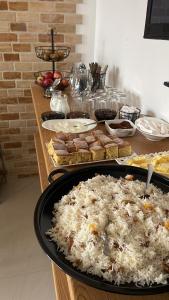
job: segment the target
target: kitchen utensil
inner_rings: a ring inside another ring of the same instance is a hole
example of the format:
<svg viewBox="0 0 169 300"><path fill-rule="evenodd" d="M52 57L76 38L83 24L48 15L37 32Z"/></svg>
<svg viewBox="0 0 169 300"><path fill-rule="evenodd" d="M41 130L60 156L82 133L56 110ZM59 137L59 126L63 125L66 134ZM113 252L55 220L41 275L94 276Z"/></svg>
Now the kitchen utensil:
<svg viewBox="0 0 169 300"><path fill-rule="evenodd" d="M88 123L82 125L84 126L90 126L94 124L97 124L102 123L106 120L101 120L103 121L95 121L91 123ZM74 125L74 127L78 127L80 125Z"/></svg>
<svg viewBox="0 0 169 300"><path fill-rule="evenodd" d="M154 169L152 164L149 164L148 167L147 182L146 180L145 193L148 188L152 177L153 171Z"/></svg>
<svg viewBox="0 0 169 300"><path fill-rule="evenodd" d="M42 248L49 257L66 273L76 279L95 288L110 292L121 294L136 295L144 295L157 294L166 292L169 292L169 282L166 284L154 284L150 286L140 286L138 285L125 283L119 286L101 279L100 277L82 272L74 267L70 262L66 260L64 255L58 249L57 245L49 240L46 235L46 233L52 225L51 221L53 217L52 211L54 207L54 203L59 202L62 196L67 194L73 187L78 185L82 181L87 180L95 176L95 174L111 175L117 178L124 177L128 174L134 175L135 178L146 182L147 178L147 171L144 169L127 166L119 166L102 164L76 170L77 171L69 172L64 169L58 169L53 171L49 176L49 180L51 183L42 194L36 206L34 217L34 225L37 238ZM152 183L165 192L169 192L169 180L166 178L154 173L152 177ZM54 180L54 176L60 174L65 174L55 181Z"/></svg>
<svg viewBox="0 0 169 300"><path fill-rule="evenodd" d="M146 197L146 193L148 189L152 176L154 169L153 165L152 164L148 164L148 168L147 179L145 186L144 193L143 192L143 197Z"/></svg>

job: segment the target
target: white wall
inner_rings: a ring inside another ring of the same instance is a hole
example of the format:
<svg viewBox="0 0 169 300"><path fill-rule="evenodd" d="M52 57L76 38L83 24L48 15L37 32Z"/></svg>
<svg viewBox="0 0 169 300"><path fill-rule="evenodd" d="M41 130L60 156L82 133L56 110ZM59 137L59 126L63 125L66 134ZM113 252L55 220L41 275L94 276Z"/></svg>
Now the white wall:
<svg viewBox="0 0 169 300"><path fill-rule="evenodd" d="M147 5L147 0L97 0L96 23L95 56L95 60L109 65L109 82L111 85L118 86L129 91L130 98L134 104L138 104L140 102L143 112L150 112L154 113L158 116L161 116L169 121L169 88L163 87L163 82L167 80L169 81L169 41L155 40L149 40L143 39L145 21Z"/></svg>
<svg viewBox="0 0 169 300"><path fill-rule="evenodd" d="M82 14L83 16L83 24L81 25L77 25L77 33L82 34L83 43L82 44L77 46L77 52L82 54L82 60L87 66L89 62L94 60L94 47L96 20L96 0L83 0L82 3L77 5L77 13Z"/></svg>

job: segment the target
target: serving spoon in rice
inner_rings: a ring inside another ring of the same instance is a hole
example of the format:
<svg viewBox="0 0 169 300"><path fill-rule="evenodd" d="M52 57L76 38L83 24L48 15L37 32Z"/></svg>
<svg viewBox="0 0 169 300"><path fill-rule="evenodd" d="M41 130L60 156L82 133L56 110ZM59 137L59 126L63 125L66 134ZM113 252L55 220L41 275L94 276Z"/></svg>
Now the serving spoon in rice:
<svg viewBox="0 0 169 300"><path fill-rule="evenodd" d="M147 194L146 193L148 189L152 176L154 169L153 165L152 164L148 164L148 169L147 178L143 194L142 198L145 198Z"/></svg>

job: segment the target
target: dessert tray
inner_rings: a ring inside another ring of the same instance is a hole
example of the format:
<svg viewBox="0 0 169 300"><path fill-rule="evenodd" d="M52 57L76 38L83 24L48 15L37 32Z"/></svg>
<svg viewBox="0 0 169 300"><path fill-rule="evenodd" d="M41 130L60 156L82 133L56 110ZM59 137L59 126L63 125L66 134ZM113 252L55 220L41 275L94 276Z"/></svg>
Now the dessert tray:
<svg viewBox="0 0 169 300"><path fill-rule="evenodd" d="M151 163L154 167L154 172L167 176L169 176L169 151L165 151L161 152L158 152L140 155L135 154L137 153L132 153L130 156L126 157L117 158L116 161L118 164L123 165L129 165L137 167L139 167L147 169L148 164L150 164Z"/></svg>
<svg viewBox="0 0 169 300"><path fill-rule="evenodd" d="M91 161L81 162L75 163L70 164L58 165L55 160L54 160L52 156L50 156L50 158L54 167L56 168L61 167L66 168L70 167L69 168L71 167L82 166L92 165L104 162L104 163L108 162L112 162L117 160L115 158L109 159L99 160ZM129 155L128 157L130 157Z"/></svg>
<svg viewBox="0 0 169 300"><path fill-rule="evenodd" d="M46 145L48 154L55 168L61 167L70 167L79 165L94 164L96 163L114 161L117 157L130 156L132 152L131 145L127 142L123 140L116 137L109 136L105 134L100 130L95 130L89 133L77 134L65 133L61 132L59 133L57 132L55 137L52 138Z"/></svg>

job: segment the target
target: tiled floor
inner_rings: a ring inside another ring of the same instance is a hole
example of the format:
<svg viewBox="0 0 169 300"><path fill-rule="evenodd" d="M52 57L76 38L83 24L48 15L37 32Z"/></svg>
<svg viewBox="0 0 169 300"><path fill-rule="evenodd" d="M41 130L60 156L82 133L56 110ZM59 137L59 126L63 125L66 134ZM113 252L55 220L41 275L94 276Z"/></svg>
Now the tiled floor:
<svg viewBox="0 0 169 300"><path fill-rule="evenodd" d="M33 226L33 214L36 203L41 192L38 177L18 179L14 177L10 177L7 184L0 186L0 266L0 300L55 300L54 289L52 279L51 265L49 260L45 254L42 251L35 237Z"/></svg>

